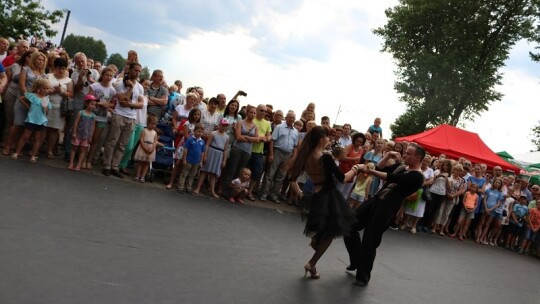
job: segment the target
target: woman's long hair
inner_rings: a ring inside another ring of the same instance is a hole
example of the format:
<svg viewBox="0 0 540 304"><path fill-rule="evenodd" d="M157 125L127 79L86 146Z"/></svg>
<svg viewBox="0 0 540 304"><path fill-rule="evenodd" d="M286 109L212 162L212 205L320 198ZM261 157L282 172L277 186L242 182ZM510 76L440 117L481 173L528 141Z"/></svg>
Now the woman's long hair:
<svg viewBox="0 0 540 304"><path fill-rule="evenodd" d="M311 153L312 153L319 144L321 139L328 136L328 128L321 126L315 126L311 131L306 134L304 139L296 154L295 158L291 160L288 170L293 180L297 178L305 168L306 161Z"/></svg>
<svg viewBox="0 0 540 304"><path fill-rule="evenodd" d="M234 114L234 118L237 119L238 119L238 114L240 106L238 101L233 99L234 100L229 101L229 102L224 110L224 116L228 116L230 109L229 111L230 106L232 103L236 103L237 104L237 108Z"/></svg>

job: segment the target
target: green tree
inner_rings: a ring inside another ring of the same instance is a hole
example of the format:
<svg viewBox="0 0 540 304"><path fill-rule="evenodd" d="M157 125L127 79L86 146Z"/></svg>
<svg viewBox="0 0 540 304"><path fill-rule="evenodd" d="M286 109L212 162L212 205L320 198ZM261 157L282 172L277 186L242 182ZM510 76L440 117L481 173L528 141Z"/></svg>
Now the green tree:
<svg viewBox="0 0 540 304"><path fill-rule="evenodd" d="M532 135L533 137L531 141L536 147L536 151L540 151L540 122L532 128Z"/></svg>
<svg viewBox="0 0 540 304"><path fill-rule="evenodd" d="M20 37L27 37L35 35L42 37L52 37L56 35L57 31L53 30L51 26L59 22L65 13L59 10L50 11L45 9L41 4L40 0L35 1L29 0L2 0L0 3L0 36L9 37L16 39Z"/></svg>
<svg viewBox="0 0 540 304"><path fill-rule="evenodd" d="M119 70L123 69L124 66L126 62L126 60L121 54L117 53L113 53L107 58L106 63L107 65L112 64L116 65L116 66Z"/></svg>
<svg viewBox="0 0 540 304"><path fill-rule="evenodd" d="M144 66L139 76L140 79L149 79L151 74L149 68L146 66Z"/></svg>
<svg viewBox="0 0 540 304"><path fill-rule="evenodd" d="M107 57L107 52L106 47L102 40L97 40L91 37L87 36L81 36L70 34L64 38L63 46L66 50L71 56L78 52L82 52L89 58L103 62L104 62Z"/></svg>
<svg viewBox="0 0 540 304"><path fill-rule="evenodd" d="M395 88L400 95L400 101L407 103L407 111L398 118L391 128L395 134L408 135L442 123L457 125L462 118L471 120L480 113L487 110L490 104L501 99L503 95L495 90L495 86L501 83L502 75L500 70L508 56L511 47L521 39L535 40L535 22L538 18L539 0L457 0L443 1L421 0L400 0L398 5L385 11L388 21L384 27L375 29L374 33L384 39L382 51L391 53L397 65Z"/></svg>

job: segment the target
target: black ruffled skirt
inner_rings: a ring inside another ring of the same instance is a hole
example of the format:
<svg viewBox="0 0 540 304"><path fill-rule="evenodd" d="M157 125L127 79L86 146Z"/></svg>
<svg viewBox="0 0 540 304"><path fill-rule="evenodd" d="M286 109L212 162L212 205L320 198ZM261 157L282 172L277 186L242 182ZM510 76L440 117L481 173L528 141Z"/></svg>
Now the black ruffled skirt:
<svg viewBox="0 0 540 304"><path fill-rule="evenodd" d="M304 234L309 237L321 238L326 237L331 237L333 238L345 235L346 236L350 234L351 226L355 221L354 212L350 209L341 192L334 188L332 189L324 189L312 195L303 198L305 211L306 223Z"/></svg>

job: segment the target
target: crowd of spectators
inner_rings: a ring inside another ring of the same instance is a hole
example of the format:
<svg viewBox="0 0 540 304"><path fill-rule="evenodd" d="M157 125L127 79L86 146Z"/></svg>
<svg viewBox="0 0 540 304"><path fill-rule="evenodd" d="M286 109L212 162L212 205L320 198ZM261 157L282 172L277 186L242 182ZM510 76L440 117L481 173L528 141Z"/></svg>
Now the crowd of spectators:
<svg viewBox="0 0 540 304"><path fill-rule="evenodd" d="M162 70L154 70L149 79L140 79L141 68L136 51L129 51L125 66L104 65L77 52L71 59L65 50L44 44L33 45L22 39L11 49L9 39L0 38L0 92L2 96L2 154L16 160L24 156L25 146L32 145L28 153L31 162L37 162L41 152L51 159L64 156L70 170L92 170L99 164L103 174L124 178L130 175L137 183L144 183L150 166L160 148L158 123L169 126L174 136L174 165L167 176L166 189L175 189L182 194L205 195L226 199L232 203L243 203L246 199L298 205L297 199L290 194L286 167L307 132L317 125L329 128L332 139L328 149L341 171L346 172L359 162L373 167L390 151L405 152L407 143L394 142L383 137L380 117L364 131L353 131L351 124L332 125L328 116L317 118L315 103L309 103L298 117L293 110L275 109L271 104L242 105L240 101L248 96L240 90L228 101L224 93L208 98L201 87L191 86L182 94L183 83L179 80L168 86ZM428 156L424 159L422 170L425 177L424 187L404 201L391 228L404 230L414 234L421 232L463 240L468 238L480 244L505 247L523 254L538 254L540 219L540 186L528 184L527 180L503 173L500 167L488 169L485 164L473 164L465 158L451 160L442 155ZM380 180L360 173L351 183L338 183L338 188L353 209L374 195L382 185ZM313 187L306 173L297 179L307 194Z"/></svg>

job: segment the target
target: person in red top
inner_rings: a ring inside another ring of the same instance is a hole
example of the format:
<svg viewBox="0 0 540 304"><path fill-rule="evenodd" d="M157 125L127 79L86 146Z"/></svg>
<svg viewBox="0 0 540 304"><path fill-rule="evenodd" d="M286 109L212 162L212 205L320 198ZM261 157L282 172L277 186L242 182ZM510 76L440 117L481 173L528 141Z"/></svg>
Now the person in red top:
<svg viewBox="0 0 540 304"><path fill-rule="evenodd" d="M528 227L524 227L525 229L522 242L520 248L519 253L527 254L531 243L539 243L540 239L540 199L536 199L536 208L530 208L529 211L528 220L527 218ZM538 255L538 249L537 252Z"/></svg>
<svg viewBox="0 0 540 304"><path fill-rule="evenodd" d="M28 41L24 40L19 40L17 43L17 53L8 56L2 61L2 65L6 68L7 68L19 60L24 53L29 50L29 45Z"/></svg>

